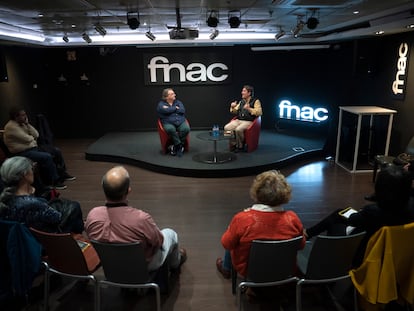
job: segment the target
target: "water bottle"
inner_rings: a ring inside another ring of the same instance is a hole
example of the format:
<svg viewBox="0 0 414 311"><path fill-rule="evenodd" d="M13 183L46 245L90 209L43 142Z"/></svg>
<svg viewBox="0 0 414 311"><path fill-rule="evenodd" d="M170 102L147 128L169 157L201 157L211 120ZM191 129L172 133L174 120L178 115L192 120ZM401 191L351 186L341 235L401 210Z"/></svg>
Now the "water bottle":
<svg viewBox="0 0 414 311"><path fill-rule="evenodd" d="M213 124L212 132L212 136L214 137L218 137L219 135L219 126L215 124L214 126Z"/></svg>

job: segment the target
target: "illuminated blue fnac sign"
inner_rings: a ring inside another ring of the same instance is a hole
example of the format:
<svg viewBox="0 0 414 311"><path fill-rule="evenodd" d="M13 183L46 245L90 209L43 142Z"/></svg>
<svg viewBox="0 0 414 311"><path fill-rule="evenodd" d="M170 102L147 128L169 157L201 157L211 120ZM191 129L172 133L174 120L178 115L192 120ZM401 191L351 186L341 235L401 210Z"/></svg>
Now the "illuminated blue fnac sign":
<svg viewBox="0 0 414 311"><path fill-rule="evenodd" d="M301 121L312 122L322 122L328 120L328 109L321 107L315 107L294 105L288 100L281 100L278 106L279 108L279 117L285 119L297 120Z"/></svg>

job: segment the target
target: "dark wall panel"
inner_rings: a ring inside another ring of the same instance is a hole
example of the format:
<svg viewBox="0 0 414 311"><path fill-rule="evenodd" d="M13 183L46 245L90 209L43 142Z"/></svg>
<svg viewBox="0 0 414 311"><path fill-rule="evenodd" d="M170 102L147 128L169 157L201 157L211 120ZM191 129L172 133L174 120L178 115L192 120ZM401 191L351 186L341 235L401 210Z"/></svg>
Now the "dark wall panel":
<svg viewBox="0 0 414 311"><path fill-rule="evenodd" d="M412 101L412 87L408 85L405 100L397 101L390 96L389 87L395 74L396 49L400 40L412 40L408 35L381 39L339 43L329 49L255 52L248 46L218 47L138 48L132 46L103 48L92 47L76 48L48 48L4 47L13 64L19 83L0 87L7 91L9 102L13 103L14 94L18 94L18 103L24 103L32 114L43 112L48 118L57 137L98 137L110 131L145 130L155 130L157 116L156 107L164 87L172 87L187 109L187 115L193 128L210 128L213 123L223 125L232 117L229 112L229 102L239 98L241 89L244 84L254 85L256 95L262 102L264 114L262 120L262 128L275 129L278 119L278 103L284 98L299 106L326 107L330 114L327 132L329 149L334 150L339 105L377 105L399 110L395 120L391 147L396 150L413 134L414 126L408 117L413 114ZM226 55L230 60L231 80L222 84L207 83L148 85L143 78L147 69L143 59L149 54L166 55L181 54L190 61L210 62L211 55ZM361 64L360 55L375 60L375 69L371 73L358 69ZM0 109L0 117L5 120L7 112L3 105ZM408 83L413 74L411 65L408 75ZM88 80L82 80L81 76L87 76ZM1 91L0 102L4 99ZM199 55L206 55L205 59Z"/></svg>

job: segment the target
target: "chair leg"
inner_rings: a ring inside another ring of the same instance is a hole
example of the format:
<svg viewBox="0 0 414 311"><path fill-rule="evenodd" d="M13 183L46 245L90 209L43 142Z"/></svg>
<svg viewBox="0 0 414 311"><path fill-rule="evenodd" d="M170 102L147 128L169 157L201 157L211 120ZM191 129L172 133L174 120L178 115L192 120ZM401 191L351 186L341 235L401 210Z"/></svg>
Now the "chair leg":
<svg viewBox="0 0 414 311"><path fill-rule="evenodd" d="M299 280L296 285L296 311L302 311L302 303L301 290L302 286L301 286L303 282L302 280Z"/></svg>
<svg viewBox="0 0 414 311"><path fill-rule="evenodd" d="M161 311L161 305L160 292L160 288L158 286L154 286L156 299L156 309L157 311Z"/></svg>
<svg viewBox="0 0 414 311"><path fill-rule="evenodd" d="M242 311L243 307L242 309L242 295L241 290L243 285L242 284L241 282L238 287L236 289L236 297L238 305L238 310L241 311Z"/></svg>
<svg viewBox="0 0 414 311"><path fill-rule="evenodd" d="M357 292L355 287L353 285L353 291L354 307L354 311L358 311L358 305Z"/></svg>
<svg viewBox="0 0 414 311"><path fill-rule="evenodd" d="M48 269L48 266L46 266L45 274L44 287L44 304L43 309L44 311L48 311L49 307L49 299L50 281L50 273Z"/></svg>
<svg viewBox="0 0 414 311"><path fill-rule="evenodd" d="M95 311L100 311L100 288L99 283L96 279L95 281L95 285L94 283L95 289Z"/></svg>
<svg viewBox="0 0 414 311"><path fill-rule="evenodd" d="M377 171L378 169L378 161L374 159L374 163L373 174L372 182L375 183Z"/></svg>
<svg viewBox="0 0 414 311"><path fill-rule="evenodd" d="M231 271L230 269L231 275L232 290L232 294L234 295L236 294L237 282L237 271L233 268L235 267L231 266Z"/></svg>

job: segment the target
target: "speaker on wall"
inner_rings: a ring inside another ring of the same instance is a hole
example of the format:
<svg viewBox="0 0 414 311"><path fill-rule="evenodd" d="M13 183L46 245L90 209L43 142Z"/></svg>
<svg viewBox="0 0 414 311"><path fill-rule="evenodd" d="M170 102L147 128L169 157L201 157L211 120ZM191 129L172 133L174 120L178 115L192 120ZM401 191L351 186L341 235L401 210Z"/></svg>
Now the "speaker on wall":
<svg viewBox="0 0 414 311"><path fill-rule="evenodd" d="M354 73L362 75L371 75L375 74L378 70L378 65L377 56L378 52L376 49L376 44L369 42L361 42L355 41L354 50Z"/></svg>
<svg viewBox="0 0 414 311"><path fill-rule="evenodd" d="M7 70L6 59L4 54L3 51L0 50L0 82L8 82L8 77Z"/></svg>

